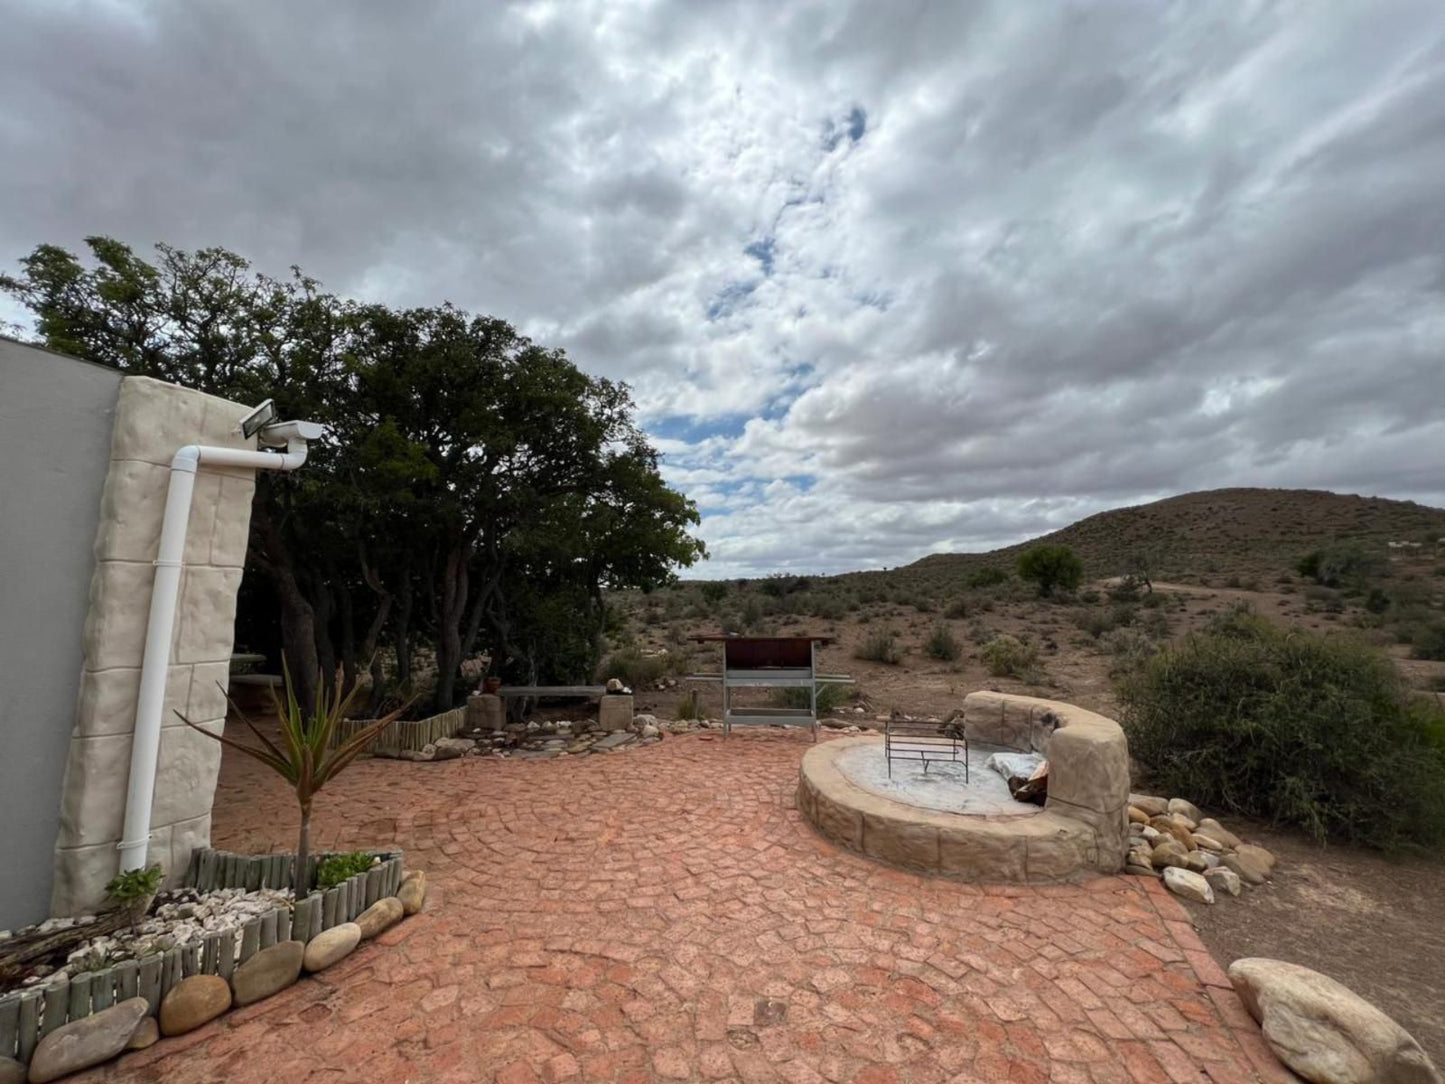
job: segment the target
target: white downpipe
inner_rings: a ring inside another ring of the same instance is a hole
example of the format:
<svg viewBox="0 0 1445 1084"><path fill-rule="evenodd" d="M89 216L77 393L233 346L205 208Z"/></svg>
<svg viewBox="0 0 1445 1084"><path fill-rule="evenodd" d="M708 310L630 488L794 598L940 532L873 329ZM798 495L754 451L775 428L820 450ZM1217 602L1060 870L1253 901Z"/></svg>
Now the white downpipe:
<svg viewBox="0 0 1445 1084"><path fill-rule="evenodd" d="M121 872L145 868L170 656L184 551L196 471L201 465L289 471L299 468L307 458L307 440L295 438L288 440L285 454L194 445L179 448L172 460L148 620L136 714L122 838L119 846Z"/></svg>

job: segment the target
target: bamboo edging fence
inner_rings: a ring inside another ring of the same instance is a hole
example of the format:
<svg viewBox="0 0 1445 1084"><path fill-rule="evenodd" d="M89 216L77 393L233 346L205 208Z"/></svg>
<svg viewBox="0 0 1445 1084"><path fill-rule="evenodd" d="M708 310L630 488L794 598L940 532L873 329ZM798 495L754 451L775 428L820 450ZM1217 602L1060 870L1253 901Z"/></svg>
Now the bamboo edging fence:
<svg viewBox="0 0 1445 1084"><path fill-rule="evenodd" d="M215 974L229 980L235 968L257 952L285 940L307 941L322 931L351 920L378 900L398 893L403 875L403 857L400 851L375 852L381 863L331 888L314 891L290 908L282 907L255 918L236 929L205 934L200 941L137 960L129 960L101 970L0 995L0 1054L28 1063L39 1040L65 1023L78 1020L132 997L141 996L149 1001L151 1015L157 1015L162 998L183 978L198 974ZM294 855L247 856L200 847L193 852L183 885L207 892L229 887L249 890L290 888ZM325 854L311 856L310 871L313 876Z"/></svg>
<svg viewBox="0 0 1445 1084"><path fill-rule="evenodd" d="M411 721L397 720L382 730L368 748L371 753L382 756L395 756L403 752L420 752L426 745L443 738L452 737L466 726L466 707L462 706L446 712L420 720ZM354 719L340 721L334 730L331 743L334 748L376 720Z"/></svg>

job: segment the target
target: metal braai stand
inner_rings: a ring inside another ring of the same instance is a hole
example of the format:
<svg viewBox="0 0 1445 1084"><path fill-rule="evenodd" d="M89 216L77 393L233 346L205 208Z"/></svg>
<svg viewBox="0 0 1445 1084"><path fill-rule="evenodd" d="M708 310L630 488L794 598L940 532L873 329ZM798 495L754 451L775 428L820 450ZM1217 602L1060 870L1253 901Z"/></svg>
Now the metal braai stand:
<svg viewBox="0 0 1445 1084"><path fill-rule="evenodd" d="M816 742L818 728L817 703L819 687L830 684L852 684L852 679L845 675L824 675L817 672L817 647L834 641L825 636L751 637L720 635L700 635L691 638L698 643L721 643L723 648L723 668L721 673L690 675L689 680L717 682L721 684L725 736L736 725L808 726ZM768 707L748 705L734 706L734 691L744 688L792 688L808 690L808 707Z"/></svg>
<svg viewBox="0 0 1445 1084"><path fill-rule="evenodd" d="M885 732L885 755L890 779L893 760L921 762L926 775L930 762L963 763L965 770L965 785L969 783L968 743L961 714L957 711L943 721L905 719L895 712L888 722Z"/></svg>

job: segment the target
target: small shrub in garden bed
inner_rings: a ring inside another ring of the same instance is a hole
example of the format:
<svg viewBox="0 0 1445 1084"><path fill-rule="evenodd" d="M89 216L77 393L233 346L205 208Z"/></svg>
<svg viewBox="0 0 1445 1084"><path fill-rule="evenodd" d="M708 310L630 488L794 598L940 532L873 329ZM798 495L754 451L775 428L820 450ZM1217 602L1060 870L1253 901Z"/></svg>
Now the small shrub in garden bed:
<svg viewBox="0 0 1445 1084"><path fill-rule="evenodd" d="M319 861L317 871L317 886L323 889L342 883L354 875L367 871L377 862L375 856L366 852L355 852L346 854L331 855Z"/></svg>
<svg viewBox="0 0 1445 1084"><path fill-rule="evenodd" d="M1284 629L1237 610L1217 618L1211 628L1161 652L1120 685L1124 723L1132 752L1153 771L1153 784L1205 805L1302 828L1318 840L1337 839L1388 848L1412 843L1427 845L1445 840L1445 711L1408 693L1391 661L1368 645L1342 635L1326 636Z"/></svg>

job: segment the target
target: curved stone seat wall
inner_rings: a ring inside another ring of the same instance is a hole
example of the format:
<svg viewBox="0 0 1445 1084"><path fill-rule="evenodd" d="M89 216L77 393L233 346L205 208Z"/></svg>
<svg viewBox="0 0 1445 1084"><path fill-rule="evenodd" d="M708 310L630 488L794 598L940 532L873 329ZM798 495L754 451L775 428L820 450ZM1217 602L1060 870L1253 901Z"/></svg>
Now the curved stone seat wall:
<svg viewBox="0 0 1445 1084"><path fill-rule="evenodd" d="M1044 809L1035 814L993 817L936 812L903 803L858 787L837 766L838 756L861 744L882 744L877 736L833 740L811 748L803 758L798 791L799 810L825 837L842 846L890 864L982 882L1054 882L1086 874L1119 872L1123 867L1127 842L1128 756L1123 732L1115 721L1065 703L992 692L978 692L965 698L965 723L970 740L1045 753L1050 762L1049 795Z"/></svg>

